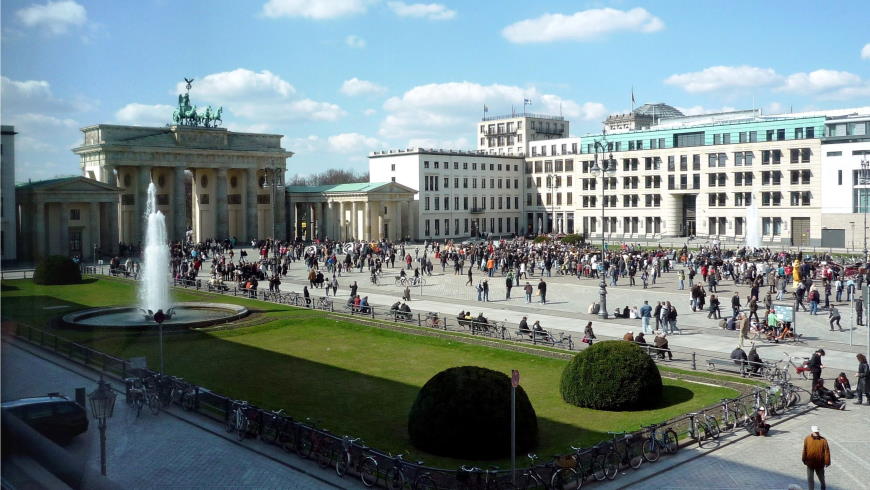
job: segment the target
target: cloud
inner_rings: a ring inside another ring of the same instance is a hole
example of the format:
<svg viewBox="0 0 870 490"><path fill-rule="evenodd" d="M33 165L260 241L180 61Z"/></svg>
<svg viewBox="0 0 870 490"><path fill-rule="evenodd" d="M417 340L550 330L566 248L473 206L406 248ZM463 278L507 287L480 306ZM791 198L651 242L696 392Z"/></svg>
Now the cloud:
<svg viewBox="0 0 870 490"><path fill-rule="evenodd" d="M740 66L715 66L707 68L702 71L671 75L664 82L681 88L687 92L693 93L711 92L726 89L733 89L750 88L774 84L782 79L773 69L742 65Z"/></svg>
<svg viewBox="0 0 870 490"><path fill-rule="evenodd" d="M348 80L344 81L340 89L341 93L348 96L353 96L373 94L380 94L385 92L386 88L373 82L358 79L355 77Z"/></svg>
<svg viewBox="0 0 870 490"><path fill-rule="evenodd" d="M691 116L709 114L719 113L724 112L731 112L737 110L736 108L729 106L724 106L720 108L708 108L698 105L688 107L675 107L686 116Z"/></svg>
<svg viewBox="0 0 870 490"><path fill-rule="evenodd" d="M453 19L457 13L453 10L449 10L445 5L435 3L427 4L420 3L414 4L409 4L399 1L392 1L387 3L388 7L397 15L401 17L406 17L425 18L431 20L446 20Z"/></svg>
<svg viewBox="0 0 870 490"><path fill-rule="evenodd" d="M861 51L861 58L864 59L870 59L870 43L866 43L868 44L865 44Z"/></svg>
<svg viewBox="0 0 870 490"><path fill-rule="evenodd" d="M210 74L194 81L191 91L191 102L200 105L206 103L222 106L234 115L264 124L287 121L334 121L344 116L346 112L334 103L316 101L306 98L296 98L296 87L267 70L256 72L242 68L233 71ZM176 87L176 94L186 90L182 81Z"/></svg>
<svg viewBox="0 0 870 490"><path fill-rule="evenodd" d="M291 18L305 18L319 20L330 19L362 13L366 11L369 1L365 0L270 0L263 6L262 13L266 16L272 18L286 17Z"/></svg>
<svg viewBox="0 0 870 490"><path fill-rule="evenodd" d="M502 35L512 43L538 43L558 41L588 41L600 38L614 32L635 32L650 33L664 29L664 22L643 8L636 8L625 11L609 8L576 11L573 15L555 14L545 14L537 18L523 20L507 26L502 31Z"/></svg>
<svg viewBox="0 0 870 490"><path fill-rule="evenodd" d="M49 82L44 80L33 80L17 81L0 75L0 99L2 99L2 109L4 114L12 114L20 112L59 112L66 113L91 110L95 106L94 102L81 98L77 98L71 101L56 98L52 93Z"/></svg>
<svg viewBox="0 0 870 490"><path fill-rule="evenodd" d="M532 111L553 114L561 113L568 119L575 121L600 121L607 112L604 106L597 102L580 103L551 94L540 93L535 87L525 88L501 84L484 85L465 81L422 85L414 87L400 96L389 98L383 106L387 114L381 123L378 135L391 140L417 140L456 141L461 137L465 137L473 130L472 125L480 116L484 103L494 112L504 109L505 114L512 104L521 105L524 98L530 98L533 102Z"/></svg>
<svg viewBox="0 0 870 490"><path fill-rule="evenodd" d="M83 26L87 21L87 12L83 6L71 0L63 0L55 2L50 1L45 4L37 4L21 9L16 12L17 17L25 26L33 28L43 28L49 35L57 35L66 33L71 26Z"/></svg>
<svg viewBox="0 0 870 490"><path fill-rule="evenodd" d="M291 151L298 155L318 153L323 150L323 141L316 135L310 135L306 137L302 137L285 139L284 144L288 151Z"/></svg>
<svg viewBox="0 0 870 490"><path fill-rule="evenodd" d="M360 49L364 48L366 45L365 39L355 35L348 35L345 39L345 44L351 48Z"/></svg>
<svg viewBox="0 0 870 490"><path fill-rule="evenodd" d="M365 153L367 150L386 146L385 144L377 139L372 137L368 137L358 133L352 132L350 133L343 133L329 137L328 140L329 149L334 152L341 153Z"/></svg>
<svg viewBox="0 0 870 490"><path fill-rule="evenodd" d="M368 108L370 109L366 109L363 113L365 116L369 116L373 115L377 113L378 112L374 109Z"/></svg>
<svg viewBox="0 0 870 490"><path fill-rule="evenodd" d="M115 114L115 119L120 123L128 125L155 126L163 126L171 121L174 107L168 105L160 104L149 105L138 103L130 103L119 109Z"/></svg>
<svg viewBox="0 0 870 490"><path fill-rule="evenodd" d="M782 91L806 95L849 86L854 86L860 84L861 78L857 75L848 72L824 69L820 69L809 73L796 73L787 77L783 86L778 89Z"/></svg>

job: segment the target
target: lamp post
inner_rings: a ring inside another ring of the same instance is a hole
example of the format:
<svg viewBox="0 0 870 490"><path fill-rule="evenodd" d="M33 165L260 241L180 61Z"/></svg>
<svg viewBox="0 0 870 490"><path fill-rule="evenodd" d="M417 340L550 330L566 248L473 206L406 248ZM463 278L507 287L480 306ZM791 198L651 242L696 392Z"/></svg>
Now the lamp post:
<svg viewBox="0 0 870 490"><path fill-rule="evenodd" d="M555 204L554 193L556 186L555 180L555 176L549 174L546 178L546 186L549 191L550 203L552 206L551 221L551 225L549 228L550 233L556 233L556 213Z"/></svg>
<svg viewBox="0 0 870 490"><path fill-rule="evenodd" d="M870 171L870 161L865 156L860 163L861 168L859 182L863 187L860 192L861 200L861 207L864 217L864 241L863 250L865 267L868 260L867 228L867 217L868 197L867 193L868 189L866 186L870 183L870 175L868 175L868 171Z"/></svg>
<svg viewBox="0 0 870 490"><path fill-rule="evenodd" d="M107 476L106 451L106 433L107 419L112 417L116 395L109 385L103 379L101 374L98 384L98 388L89 395L92 415L97 420L100 433L100 442L101 474Z"/></svg>
<svg viewBox="0 0 870 490"><path fill-rule="evenodd" d="M599 306L599 315L601 319L607 319L608 317L606 302L607 291L606 290L606 270L604 270L604 264L606 249L604 230L605 211L604 206L604 184L608 173L615 171L615 166L612 162L613 158L611 152L608 159L602 158L601 166L599 168L598 159L599 148L602 154L607 150L605 145L596 140L594 143L595 152L593 165L591 169L591 173L596 176L600 173L602 178L601 193L601 230L602 234L601 255L602 272L599 292L600 297Z"/></svg>

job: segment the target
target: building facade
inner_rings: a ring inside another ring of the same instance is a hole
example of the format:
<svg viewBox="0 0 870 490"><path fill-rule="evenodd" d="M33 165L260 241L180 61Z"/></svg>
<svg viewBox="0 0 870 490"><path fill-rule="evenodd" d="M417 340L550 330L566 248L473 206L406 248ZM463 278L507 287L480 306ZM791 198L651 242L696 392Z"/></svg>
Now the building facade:
<svg viewBox="0 0 870 490"><path fill-rule="evenodd" d="M0 255L3 261L11 261L17 259L17 214L15 184L15 131L13 126L3 125L0 129L2 136L2 144L0 144L0 190Z"/></svg>
<svg viewBox="0 0 870 490"><path fill-rule="evenodd" d="M487 154L494 155L523 156L528 154L529 143L535 141L569 137L570 123L561 116L555 116L532 114L513 115L484 117L476 126L475 130L477 134L478 150Z"/></svg>
<svg viewBox="0 0 870 490"><path fill-rule="evenodd" d="M581 139L575 137L531 142L529 146L529 152L524 163L524 177L525 181L524 196L525 234L553 233L568 234L576 232L575 211L576 176L575 163L579 154Z"/></svg>
<svg viewBox="0 0 870 490"><path fill-rule="evenodd" d="M448 151L429 149L409 149L374 152L369 155L369 173L371 181L395 182L419 191L409 206L409 235L415 240L441 240L473 236L522 234L525 227L522 212L522 156L488 155L481 152Z"/></svg>
<svg viewBox="0 0 870 490"><path fill-rule="evenodd" d="M107 125L102 124L83 128L84 144L72 150L79 156L83 175L122 189L119 207L119 241L130 244L142 243L147 189L152 181L157 188L158 209L166 215L170 240L183 240L190 229L194 240L237 238L241 240L285 235L284 176L287 160L293 154L281 147L281 135L231 132L223 128L187 126L150 127Z"/></svg>

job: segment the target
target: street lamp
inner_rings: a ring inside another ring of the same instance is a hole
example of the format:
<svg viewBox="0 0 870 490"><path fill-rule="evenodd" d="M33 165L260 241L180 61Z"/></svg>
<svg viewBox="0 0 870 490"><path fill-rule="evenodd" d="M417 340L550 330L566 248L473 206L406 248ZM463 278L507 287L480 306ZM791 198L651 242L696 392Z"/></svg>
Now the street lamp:
<svg viewBox="0 0 870 490"><path fill-rule="evenodd" d="M605 258L606 248L604 230L605 211L604 206L604 183L608 173L613 173L616 169L611 152L608 159L602 159L602 164L599 168L598 161L599 148L603 156L607 148L600 142L595 140L594 144L595 152L593 165L590 170L595 177L600 173L602 178L601 193L601 231L602 235L601 256L602 271L599 294L600 295L599 310L599 315L603 320L608 318L606 302L606 272L603 267Z"/></svg>
<svg viewBox="0 0 870 490"><path fill-rule="evenodd" d="M556 233L556 214L554 192L556 188L555 176L549 174L546 178L546 186L549 191L551 204L552 204L552 212L551 225L549 228L550 233Z"/></svg>
<svg viewBox="0 0 870 490"><path fill-rule="evenodd" d="M863 250L865 267L868 260L867 227L868 187L866 187L870 182L870 175L868 175L868 171L870 171L870 161L865 156L860 163L861 168L859 182L863 187L860 192L861 200L860 199L861 207L864 217L864 245Z"/></svg>
<svg viewBox="0 0 870 490"><path fill-rule="evenodd" d="M107 419L112 417L116 395L109 385L103 379L101 374L98 384L98 388L89 395L92 415L98 422L100 437L101 473L103 476L107 476L106 453L106 431Z"/></svg>

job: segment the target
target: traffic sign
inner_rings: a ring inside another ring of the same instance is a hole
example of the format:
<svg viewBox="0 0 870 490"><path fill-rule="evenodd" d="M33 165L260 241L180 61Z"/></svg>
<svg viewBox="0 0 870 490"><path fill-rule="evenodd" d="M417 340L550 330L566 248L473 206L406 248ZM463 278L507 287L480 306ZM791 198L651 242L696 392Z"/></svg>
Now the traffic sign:
<svg viewBox="0 0 870 490"><path fill-rule="evenodd" d="M511 381L512 387L514 388L518 387L520 379L520 374L518 370L512 370Z"/></svg>

